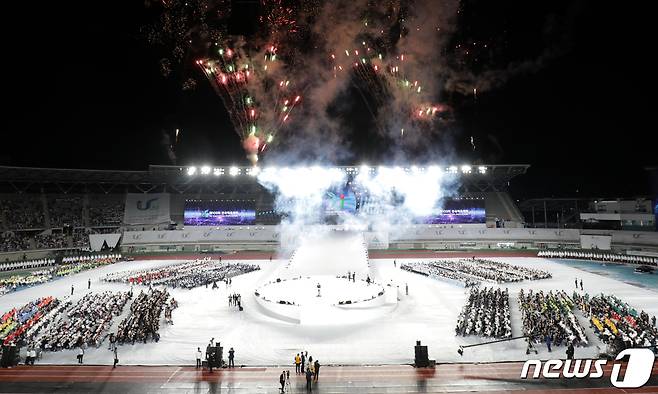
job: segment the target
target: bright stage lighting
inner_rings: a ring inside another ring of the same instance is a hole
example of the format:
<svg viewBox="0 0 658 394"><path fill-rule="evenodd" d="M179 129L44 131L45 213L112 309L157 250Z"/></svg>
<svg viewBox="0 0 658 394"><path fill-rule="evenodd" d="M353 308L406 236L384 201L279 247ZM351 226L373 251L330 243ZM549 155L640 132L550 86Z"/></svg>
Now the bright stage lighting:
<svg viewBox="0 0 658 394"><path fill-rule="evenodd" d="M479 166L478 168L478 172L481 174L485 174L487 170L487 167L485 166Z"/></svg>
<svg viewBox="0 0 658 394"><path fill-rule="evenodd" d="M219 176L223 175L224 171L223 168L214 168L213 171L213 175L218 176Z"/></svg>
<svg viewBox="0 0 658 394"><path fill-rule="evenodd" d="M201 167L201 173L202 175L206 175L210 174L211 168L211 167L206 165L206 166Z"/></svg>
<svg viewBox="0 0 658 394"><path fill-rule="evenodd" d="M470 174L471 172L471 166L467 165L463 165L461 168L462 173L466 174Z"/></svg>
<svg viewBox="0 0 658 394"><path fill-rule="evenodd" d="M187 175L190 176L194 175L196 173L197 169L196 167L192 166L193 167L188 167L187 171Z"/></svg>
<svg viewBox="0 0 658 394"><path fill-rule="evenodd" d="M237 167L234 166L229 169L229 173L231 176L235 176L239 174L240 171L238 167Z"/></svg>

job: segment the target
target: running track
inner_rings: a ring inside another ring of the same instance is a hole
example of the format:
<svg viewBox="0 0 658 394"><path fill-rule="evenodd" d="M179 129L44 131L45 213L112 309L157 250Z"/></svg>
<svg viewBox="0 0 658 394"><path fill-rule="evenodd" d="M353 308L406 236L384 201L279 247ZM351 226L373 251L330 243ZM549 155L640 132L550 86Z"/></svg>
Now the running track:
<svg viewBox="0 0 658 394"><path fill-rule="evenodd" d="M609 378L612 363L604 368L606 376L600 379L571 380L555 379L521 380L519 376L523 363L510 363L466 364L442 364L433 369L418 369L405 365L389 366L321 367L319 382L313 386L313 393L415 393L486 392L491 394L515 392L533 394L549 392L562 394L579 393L658 393L658 363L654 364L653 375L642 389L624 390L612 387ZM71 393L94 392L127 394L142 393L276 393L278 389L278 380L282 367L223 369L211 373L188 366L147 367L131 366L118 366L115 370L108 366L48 365L24 366L8 369L0 369L0 392L62 392ZM293 367L289 392L294 393L306 392L304 377L294 375Z"/></svg>
<svg viewBox="0 0 658 394"><path fill-rule="evenodd" d="M388 251L380 250L369 250L369 258L375 259L416 258L469 258L474 256L479 257L537 257L537 251L443 251L421 250L392 250ZM272 256L277 259L275 252L243 251L239 252L226 254L212 253L176 253L157 255L159 254L132 255L136 261L143 260L191 260L209 257L216 259L220 256L225 260L267 260Z"/></svg>

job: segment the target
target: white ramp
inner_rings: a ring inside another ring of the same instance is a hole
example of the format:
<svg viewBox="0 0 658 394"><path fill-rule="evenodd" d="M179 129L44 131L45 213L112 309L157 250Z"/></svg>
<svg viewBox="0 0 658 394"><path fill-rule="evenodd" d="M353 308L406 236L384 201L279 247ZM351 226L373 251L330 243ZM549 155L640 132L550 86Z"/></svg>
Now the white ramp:
<svg viewBox="0 0 658 394"><path fill-rule="evenodd" d="M340 231L332 231L332 232L308 236L303 239L301 245L295 252L286 266L276 275L282 279L303 276L343 276L350 272L356 272L357 276L362 278L369 274L368 257L367 247L363 235L359 233Z"/></svg>

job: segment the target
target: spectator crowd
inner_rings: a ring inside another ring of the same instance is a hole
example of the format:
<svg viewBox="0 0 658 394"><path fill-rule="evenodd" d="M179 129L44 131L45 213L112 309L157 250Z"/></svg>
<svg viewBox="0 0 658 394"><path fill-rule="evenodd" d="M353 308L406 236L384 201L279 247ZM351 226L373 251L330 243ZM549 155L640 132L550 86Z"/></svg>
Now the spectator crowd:
<svg viewBox="0 0 658 394"><path fill-rule="evenodd" d="M112 227L120 226L123 221L124 207L124 199L94 199L90 198L88 210L89 220L89 226L95 227L114 226Z"/></svg>
<svg viewBox="0 0 658 394"><path fill-rule="evenodd" d="M47 203L51 227L56 228L63 227L64 225L68 225L72 227L83 227L82 214L83 211L82 196L49 196Z"/></svg>
<svg viewBox="0 0 658 394"><path fill-rule="evenodd" d="M2 229L24 230L29 229L39 229L44 228L45 223L43 204L40 197L34 196L21 196L21 199L0 199L0 217L2 220Z"/></svg>

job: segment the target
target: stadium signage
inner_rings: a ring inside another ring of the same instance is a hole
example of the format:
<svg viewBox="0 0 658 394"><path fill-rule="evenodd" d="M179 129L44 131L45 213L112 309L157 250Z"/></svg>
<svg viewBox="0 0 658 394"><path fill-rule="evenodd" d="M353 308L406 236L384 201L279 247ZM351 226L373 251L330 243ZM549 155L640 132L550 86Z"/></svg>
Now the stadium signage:
<svg viewBox="0 0 658 394"><path fill-rule="evenodd" d="M537 379L541 376L547 379L565 378L570 379L574 378L581 379L585 378L596 379L603 377L604 373L603 368L608 364L608 360L602 359L595 360L587 359L579 359L569 360L548 360L544 362L540 360L529 360L524 363L520 378L527 379L530 367L534 367L531 378ZM639 388L646 384L651 375L655 359L654 353L649 348L636 348L634 349L625 349L617 355L613 364L610 379L612 386L619 388ZM617 362L625 357L629 357L625 374L620 376L622 364Z"/></svg>

